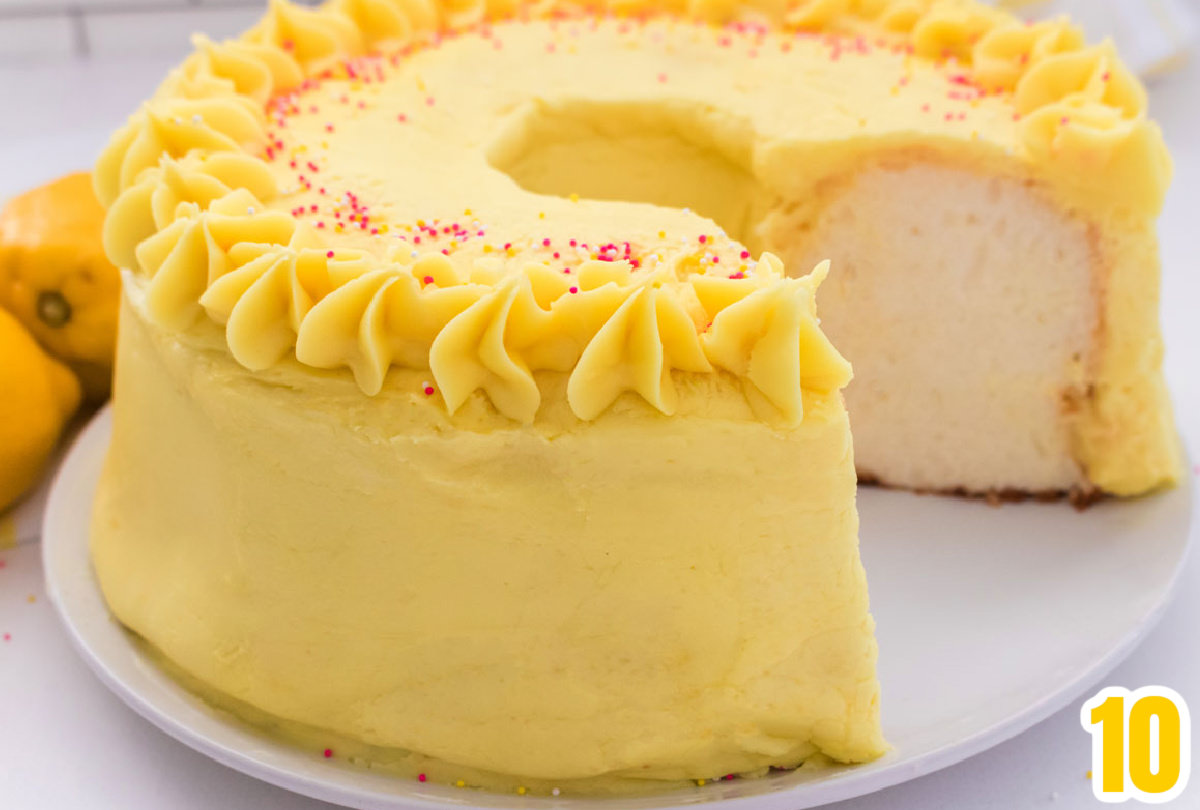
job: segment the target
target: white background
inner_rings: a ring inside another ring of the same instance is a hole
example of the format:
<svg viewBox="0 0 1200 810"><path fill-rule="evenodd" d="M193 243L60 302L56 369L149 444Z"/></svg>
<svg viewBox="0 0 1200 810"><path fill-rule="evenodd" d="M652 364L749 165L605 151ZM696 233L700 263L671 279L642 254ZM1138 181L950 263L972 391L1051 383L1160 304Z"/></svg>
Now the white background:
<svg viewBox="0 0 1200 810"><path fill-rule="evenodd" d="M308 810L330 806L298 797L221 767L168 738L128 710L102 687L73 653L44 595L38 545L29 541L0 555L0 810L53 809L190 810L194 808L247 808ZM107 136L152 88L182 49L173 44L170 56L129 58L119 43L91 60L9 61L0 57L0 198L66 171L89 166ZM1090 740L1078 723L1082 695L1071 706L1016 738L950 769L865 797L832 806L840 810L1007 810L1014 808L1098 808L1085 775L1090 766ZM1168 349L1167 368L1181 429L1192 452L1200 452L1200 170L1200 59L1151 86L1152 113L1162 124L1176 162L1175 179L1161 224L1164 270L1164 327ZM1160 625L1126 662L1096 686L1164 684L1180 692L1200 719L1200 556L1193 553L1177 599ZM1200 766L1197 777L1171 808L1200 808ZM8 22L0 22L0 46L9 38L22 39ZM35 540L29 523L22 520L22 541ZM244 10L223 10L232 20Z"/></svg>

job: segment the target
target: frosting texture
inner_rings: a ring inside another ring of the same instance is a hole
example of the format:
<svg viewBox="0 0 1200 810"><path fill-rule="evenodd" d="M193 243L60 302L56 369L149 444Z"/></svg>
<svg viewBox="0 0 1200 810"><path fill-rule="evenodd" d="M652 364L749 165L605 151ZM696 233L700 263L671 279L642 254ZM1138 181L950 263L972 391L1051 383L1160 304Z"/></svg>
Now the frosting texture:
<svg viewBox="0 0 1200 810"><path fill-rule="evenodd" d="M735 374L760 418L792 425L802 419L801 390L833 390L850 380L849 366L820 332L812 298L825 269L798 281L787 279L778 261L764 256L751 271L720 279L677 257L644 265L628 256L601 255L603 268L582 266L568 279L548 260L498 266L491 258L449 261L435 250L381 251L315 228L276 206L286 195L267 162L277 157L271 119L281 98L324 78L357 79L364 55L383 54L395 63L429 44L512 17L576 20L581 10L560 2L515 5L505 0L338 0L313 9L273 0L263 20L240 39L218 44L197 37L195 51L108 145L95 168L96 191L110 208L105 245L114 262L138 273L148 287L148 313L163 325L186 330L202 316L224 326L230 353L249 369L264 369L288 354L314 368L347 368L366 395L379 392L390 367L427 369L451 413L475 391L484 391L498 411L522 423L533 421L542 399L533 375L538 369L571 372L567 394L571 410L581 419L595 419L622 391L634 391L665 415L673 412L672 370ZM1082 205L1116 205L1141 217L1158 211L1171 171L1157 127L1147 119L1145 93L1106 44L1086 48L1078 31L1063 20L1028 25L971 0L690 0L686 3L616 2L607 10L618 17L678 15L715 24L829 37L836 47L861 47L866 36L907 51L912 59L958 64L970 93L1011 106L1017 155L1060 179L1064 194Z"/></svg>

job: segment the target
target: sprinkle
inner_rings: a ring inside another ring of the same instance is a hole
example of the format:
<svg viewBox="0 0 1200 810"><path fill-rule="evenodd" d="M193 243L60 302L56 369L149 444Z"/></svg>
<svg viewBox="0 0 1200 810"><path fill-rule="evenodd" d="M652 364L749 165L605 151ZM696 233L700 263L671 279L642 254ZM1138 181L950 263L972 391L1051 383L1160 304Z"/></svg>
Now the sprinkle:
<svg viewBox="0 0 1200 810"><path fill-rule="evenodd" d="M465 781L460 779L455 782L455 786L460 788L465 787Z"/></svg>
<svg viewBox="0 0 1200 810"><path fill-rule="evenodd" d="M541 244L545 247L549 247L551 244L551 240L548 238L544 238Z"/></svg>
<svg viewBox="0 0 1200 810"><path fill-rule="evenodd" d="M560 790L558 787L554 787L550 793L554 796L559 796L560 794Z"/></svg>
<svg viewBox="0 0 1200 810"><path fill-rule="evenodd" d="M668 78L666 73L658 73L657 79L659 83L667 83Z"/></svg>
<svg viewBox="0 0 1200 810"><path fill-rule="evenodd" d="M323 754L325 758L331 758L333 754L332 749L328 748L325 748Z"/></svg>
<svg viewBox="0 0 1200 810"><path fill-rule="evenodd" d="M579 200L579 195L576 193L571 193L569 196L569 200L574 203L577 203Z"/></svg>
<svg viewBox="0 0 1200 810"><path fill-rule="evenodd" d="M700 235L699 238L699 243L704 244L707 242L707 236L705 235Z"/></svg>
<svg viewBox="0 0 1200 810"><path fill-rule="evenodd" d="M434 278L428 275L423 277L423 283L426 284L431 284L434 282Z"/></svg>
<svg viewBox="0 0 1200 810"><path fill-rule="evenodd" d="M527 791L526 787L524 786L518 786L517 790L517 794L520 795L525 795Z"/></svg>
<svg viewBox="0 0 1200 810"><path fill-rule="evenodd" d="M422 773L418 774L418 781L421 782L425 782L426 780L426 774Z"/></svg>
<svg viewBox="0 0 1200 810"><path fill-rule="evenodd" d="M329 258L333 258L335 254L333 250L328 250L326 253L326 257Z"/></svg>
<svg viewBox="0 0 1200 810"><path fill-rule="evenodd" d="M11 636L8 632L4 633L2 637L3 641L7 642L11 641Z"/></svg>
<svg viewBox="0 0 1200 810"><path fill-rule="evenodd" d="M26 601L31 604L35 603L36 601L36 596L33 594L29 594Z"/></svg>
<svg viewBox="0 0 1200 810"><path fill-rule="evenodd" d="M751 254L748 250L744 250L740 252L739 256L742 260L749 258Z"/></svg>
<svg viewBox="0 0 1200 810"><path fill-rule="evenodd" d="M568 292L572 294L576 294L579 290L577 286L573 286L569 288Z"/></svg>
<svg viewBox="0 0 1200 810"><path fill-rule="evenodd" d="M706 784L706 780L702 778L701 779L697 779L696 782L697 786L703 786Z"/></svg>
<svg viewBox="0 0 1200 810"><path fill-rule="evenodd" d="M325 126L325 131L328 132L332 133L334 130L334 125L331 123L326 123Z"/></svg>

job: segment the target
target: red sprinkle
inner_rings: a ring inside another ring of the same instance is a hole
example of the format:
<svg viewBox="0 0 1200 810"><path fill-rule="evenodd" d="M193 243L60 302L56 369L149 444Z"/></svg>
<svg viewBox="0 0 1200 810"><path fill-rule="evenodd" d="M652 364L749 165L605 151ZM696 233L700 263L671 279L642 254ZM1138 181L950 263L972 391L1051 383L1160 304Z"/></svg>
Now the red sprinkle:
<svg viewBox="0 0 1200 810"><path fill-rule="evenodd" d="M423 390L426 395L429 396L433 395L435 392L434 386L426 385ZM422 779L423 781L423 776Z"/></svg>
<svg viewBox="0 0 1200 810"><path fill-rule="evenodd" d="M569 288L569 293L574 294L578 293L578 287L574 286L573 286Z"/></svg>
<svg viewBox="0 0 1200 810"><path fill-rule="evenodd" d="M423 782L427 781L426 780L426 776L423 772L418 775L418 781Z"/></svg>
<svg viewBox="0 0 1200 810"><path fill-rule="evenodd" d="M332 749L326 748L323 753L324 757L327 758L331 758L333 754Z"/></svg>
<svg viewBox="0 0 1200 810"><path fill-rule="evenodd" d="M434 278L431 276L424 276L423 279L423 283L426 284L431 284L434 282Z"/></svg>
<svg viewBox="0 0 1200 810"><path fill-rule="evenodd" d="M335 254L333 250L328 250L326 253L326 257L329 258L333 258Z"/></svg>

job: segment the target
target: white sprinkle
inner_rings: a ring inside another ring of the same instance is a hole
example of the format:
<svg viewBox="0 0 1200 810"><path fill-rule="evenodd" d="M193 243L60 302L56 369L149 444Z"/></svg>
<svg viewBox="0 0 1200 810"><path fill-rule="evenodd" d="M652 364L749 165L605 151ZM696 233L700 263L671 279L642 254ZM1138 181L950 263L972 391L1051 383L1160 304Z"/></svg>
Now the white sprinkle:
<svg viewBox="0 0 1200 810"><path fill-rule="evenodd" d="M192 122L195 124L200 124L203 122L203 118L199 113L192 115Z"/></svg>
<svg viewBox="0 0 1200 810"><path fill-rule="evenodd" d="M252 206L247 208L247 213L252 216L256 214L256 209Z"/></svg>
<svg viewBox="0 0 1200 810"><path fill-rule="evenodd" d="M418 251L414 250L412 250L410 256L415 259L419 256Z"/></svg>
<svg viewBox="0 0 1200 810"><path fill-rule="evenodd" d="M554 787L551 792L553 796L557 796L560 795L560 790L558 787Z"/></svg>

